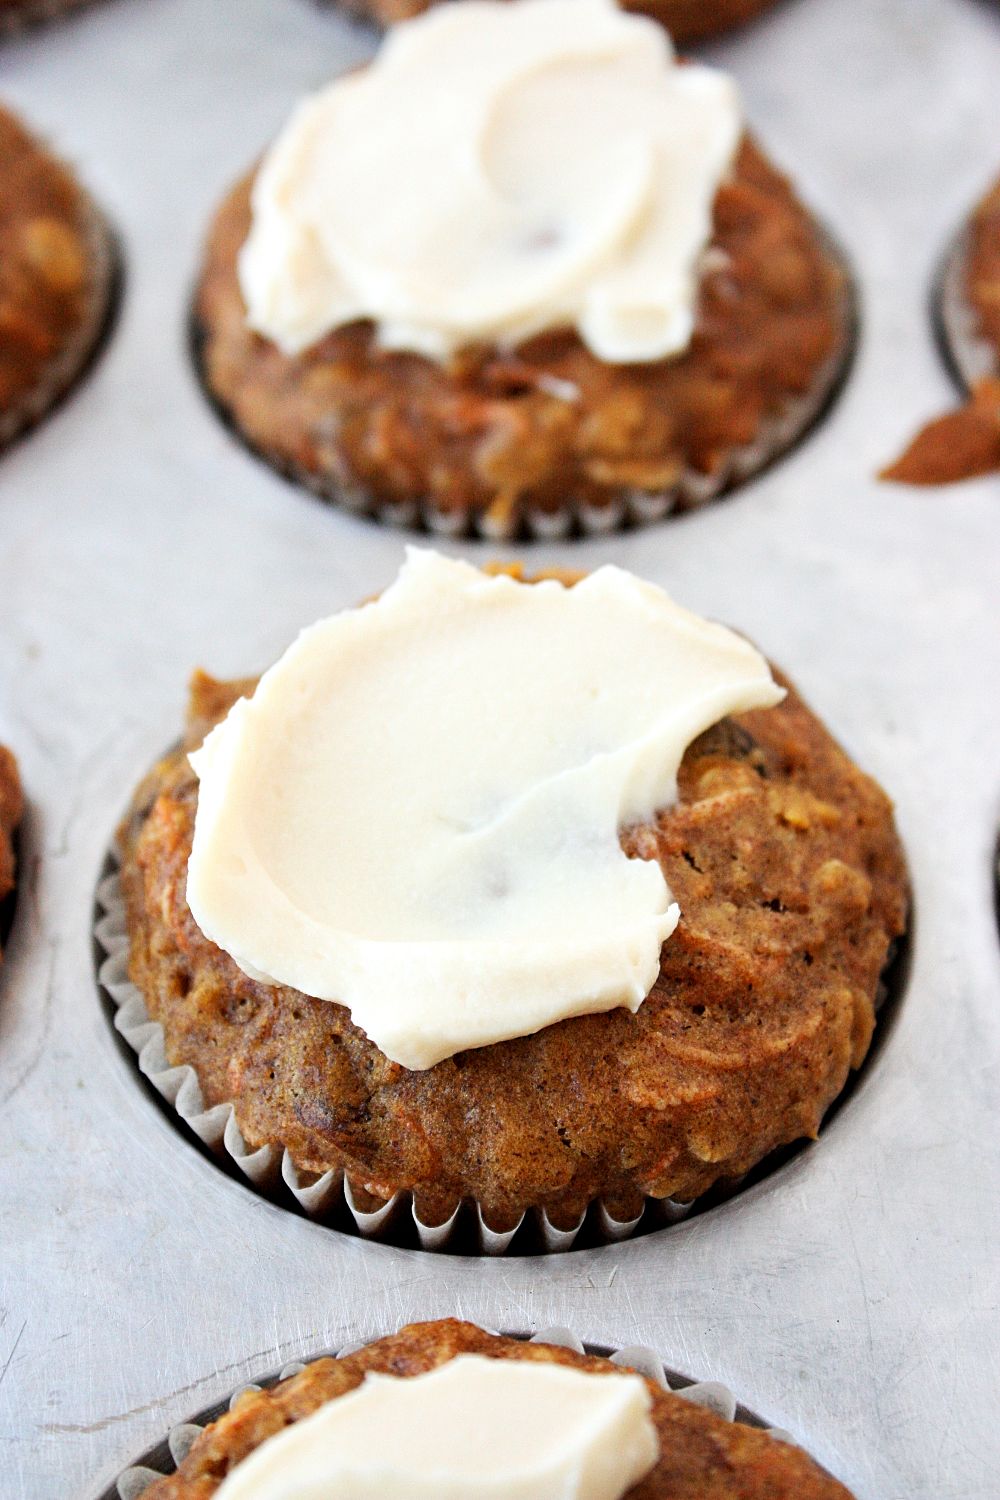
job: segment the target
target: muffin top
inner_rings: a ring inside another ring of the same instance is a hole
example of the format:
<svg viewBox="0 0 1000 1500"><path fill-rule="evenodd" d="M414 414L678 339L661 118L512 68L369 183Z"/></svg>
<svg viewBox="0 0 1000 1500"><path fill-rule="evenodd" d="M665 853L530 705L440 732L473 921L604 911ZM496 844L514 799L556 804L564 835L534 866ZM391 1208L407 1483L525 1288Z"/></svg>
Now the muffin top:
<svg viewBox="0 0 1000 1500"><path fill-rule="evenodd" d="M80 351L81 342L90 343L102 315L103 254L98 253L99 238L95 210L67 167L53 157L10 112L0 109L0 436L15 423L21 408L30 400L40 401L49 387L58 393Z"/></svg>
<svg viewBox="0 0 1000 1500"><path fill-rule="evenodd" d="M370 1372L404 1379L418 1376L462 1355L477 1355L500 1360L525 1360L613 1377L622 1375L621 1368L602 1358L544 1344L532 1344L488 1334L472 1324L447 1320L413 1325L341 1359L323 1359L269 1390L248 1393L199 1437L175 1474L158 1480L144 1493L146 1500L207 1500L239 1464L271 1437L357 1387ZM659 1457L648 1475L626 1492L635 1500L850 1500L848 1491L797 1448L746 1425L729 1422L647 1380L652 1418L659 1444ZM392 1433L385 1433L385 1444L391 1445Z"/></svg>
<svg viewBox="0 0 1000 1500"><path fill-rule="evenodd" d="M676 803L623 833L624 852L656 862L680 908L680 921L663 948L652 988L638 1009L577 1016L526 1035L459 1053L419 1072L386 1058L342 1007L250 976L199 930L185 897L199 786L183 749L166 758L141 787L121 834L132 977L165 1032L168 1057L196 1068L207 1106L231 1100L248 1143L281 1142L306 1173L343 1169L356 1190L382 1200L406 1188L425 1222L442 1222L462 1198L476 1199L492 1228L506 1228L531 1206L571 1223L598 1196L622 1220L639 1213L645 1196L692 1199L719 1180L737 1177L779 1144L816 1133L823 1114L869 1046L881 972L905 922L908 883L886 795L856 768L790 687L779 705L726 718L691 743L680 765ZM221 684L199 675L193 686L186 750L194 749L253 683ZM391 835L380 835L379 851L392 858Z"/></svg>

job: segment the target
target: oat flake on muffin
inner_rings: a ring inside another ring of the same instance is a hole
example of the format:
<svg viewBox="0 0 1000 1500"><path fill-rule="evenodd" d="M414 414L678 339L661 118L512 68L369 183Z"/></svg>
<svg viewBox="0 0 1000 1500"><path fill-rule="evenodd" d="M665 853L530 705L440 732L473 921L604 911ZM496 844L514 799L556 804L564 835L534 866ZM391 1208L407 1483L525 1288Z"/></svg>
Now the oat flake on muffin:
<svg viewBox="0 0 1000 1500"><path fill-rule="evenodd" d="M473 1325L451 1319L412 1325L342 1358L318 1360L271 1389L249 1392L198 1437L175 1474L156 1480L143 1493L145 1500L203 1500L237 1482L240 1465L263 1453L270 1438L278 1439L328 1405L358 1390L368 1376L390 1376L402 1381L418 1379L456 1359L515 1361L631 1383L637 1378L616 1362L555 1345L522 1341L487 1333ZM850 1500L849 1492L800 1449L741 1422L730 1422L642 1375L657 1455L651 1469L637 1483L616 1488L631 1500ZM379 1447L379 1455L392 1454L393 1434L390 1429Z"/></svg>
<svg viewBox="0 0 1000 1500"><path fill-rule="evenodd" d="M655 862L680 910L679 924L662 946L652 988L637 1008L583 1014L413 1070L389 1060L340 1006L253 978L199 930L185 896L199 785L186 757L254 683L217 683L201 675L194 680L185 747L167 757L141 786L120 835L133 981L164 1032L169 1061L195 1068L207 1106L230 1100L247 1144L281 1143L302 1172L343 1171L356 1191L380 1201L407 1190L424 1223L442 1223L461 1200L477 1202L489 1226L503 1230L528 1209L545 1209L555 1224L573 1223L597 1199L620 1221L638 1215L646 1197L692 1200L716 1183L737 1178L779 1145L816 1133L826 1109L868 1052L881 973L906 921L908 883L888 799L848 758L790 687L781 704L724 718L690 744L680 765L676 802L621 834L626 854Z"/></svg>
<svg viewBox="0 0 1000 1500"><path fill-rule="evenodd" d="M225 199L209 235L195 303L196 350L206 390L251 446L278 467L327 497L383 517L496 536L605 527L696 505L774 456L806 428L831 390L849 348L853 303L844 268L790 186L744 133L733 84L714 69L677 65L663 31L603 0L472 1L429 13L393 31L372 64L301 105L258 170ZM563 8L576 8L580 54L567 52ZM446 113L418 109L427 93L449 101ZM400 135L415 110L422 129Z"/></svg>

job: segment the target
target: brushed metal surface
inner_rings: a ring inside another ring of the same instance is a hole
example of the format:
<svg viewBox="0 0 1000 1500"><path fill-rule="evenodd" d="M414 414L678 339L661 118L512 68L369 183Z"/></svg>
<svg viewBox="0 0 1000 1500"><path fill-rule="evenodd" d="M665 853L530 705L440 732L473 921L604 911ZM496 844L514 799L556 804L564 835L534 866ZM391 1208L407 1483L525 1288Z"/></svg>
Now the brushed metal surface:
<svg viewBox="0 0 1000 1500"><path fill-rule="evenodd" d="M751 119L852 251L862 284L864 327L859 357L841 402L804 447L740 493L691 517L615 538L520 549L537 562L619 562L671 588L684 603L740 625L785 666L862 763L893 791L916 885L917 917L911 984L892 1035L854 1097L817 1144L752 1192L683 1226L624 1245L540 1260L465 1261L385 1248L334 1235L252 1196L186 1147L139 1089L110 1037L90 976L90 900L110 831L134 779L176 731L187 673L199 661L221 673L249 672L272 660L302 624L382 584L399 564L405 537L321 507L248 457L209 412L188 367L183 318L199 241L212 206L304 90L370 50L372 38L300 0L118 0L0 50L0 93L73 158L123 231L129 274L120 325L98 369L61 413L0 461L0 737L17 748L31 802L18 916L0 987L0 1491L19 1500L92 1496L176 1422L286 1359L427 1316L460 1313L492 1326L565 1325L595 1343L651 1343L671 1366L724 1384L792 1433L864 1500L989 1500L998 1493L1000 971L991 862L1000 815L996 481L928 495L876 485L871 476L918 422L954 398L927 323L928 288L946 240L1000 161L1000 15L979 0L790 0L759 26L713 49L743 80Z"/></svg>

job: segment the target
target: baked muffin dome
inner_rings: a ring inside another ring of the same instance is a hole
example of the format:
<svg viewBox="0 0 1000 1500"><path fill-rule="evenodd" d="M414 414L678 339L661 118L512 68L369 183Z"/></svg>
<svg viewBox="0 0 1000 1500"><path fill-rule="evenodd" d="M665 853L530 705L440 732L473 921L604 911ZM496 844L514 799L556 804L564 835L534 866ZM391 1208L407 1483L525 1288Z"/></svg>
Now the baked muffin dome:
<svg viewBox="0 0 1000 1500"><path fill-rule="evenodd" d="M647 15L663 24L678 43L695 42L743 24L775 5L776 0L625 0L623 8ZM344 8L360 19L384 26L406 19L426 9L433 0L336 0Z"/></svg>
<svg viewBox="0 0 1000 1500"><path fill-rule="evenodd" d="M15 888L16 866L14 840L23 812L23 797L17 765L11 752L0 744L0 939L5 939L4 907Z"/></svg>
<svg viewBox="0 0 1000 1500"><path fill-rule="evenodd" d="M66 167L52 156L10 112L0 109L0 446L39 419L76 381L94 352L107 323L113 295L114 256L109 232L97 209Z"/></svg>
<svg viewBox="0 0 1000 1500"><path fill-rule="evenodd" d="M689 747L681 767L678 802L651 824L624 832L625 851L658 860L683 916L662 950L659 979L635 1015L623 1010L562 1021L530 1036L478 1048L414 1073L385 1058L340 1006L253 981L199 931L184 895L199 787L185 755L254 683L219 683L199 673L194 680L186 739L142 784L119 834L130 946L130 977L164 1031L168 1060L195 1068L207 1106L231 1100L248 1145L282 1144L303 1173L345 1172L356 1195L384 1201L400 1190L411 1192L423 1223L443 1223L461 1200L475 1200L491 1228L505 1229L529 1209L545 1209L555 1224L573 1224L596 1198L620 1221L638 1215L646 1197L688 1200L744 1173L774 1148L817 1132L825 1111L869 1049L881 973L907 918L907 876L887 797L848 758L793 690L778 707L723 721Z"/></svg>
<svg viewBox="0 0 1000 1500"><path fill-rule="evenodd" d="M554 1363L590 1373L620 1374L622 1367L603 1358L561 1347L491 1335L469 1323L443 1320L410 1326L342 1358L318 1360L271 1389L249 1392L198 1437L176 1473L153 1482L143 1493L144 1500L207 1500L236 1466L268 1438L358 1386L369 1372L411 1379L461 1355ZM626 1492L631 1500L850 1500L849 1492L801 1450L749 1425L732 1423L649 1380L652 1419L660 1442L660 1458L646 1478Z"/></svg>
<svg viewBox="0 0 1000 1500"><path fill-rule="evenodd" d="M249 445L275 467L326 498L361 512L450 534L476 532L496 538L607 529L698 505L776 457L807 429L831 394L850 350L855 306L844 262L783 177L748 136L740 140L740 113L734 98L725 164L698 157L706 245L678 278L664 244L641 240L660 280L644 269L628 319L643 324L642 304L683 283L683 312L668 320L684 338L639 340L586 341L572 312L580 270L551 293L542 291L506 326L472 316L455 328L424 262L385 273L381 263L356 279L386 303L406 305L382 342L371 301L340 296L320 228L280 219L291 190L273 171L309 174L325 149L354 168L350 147L311 124L312 151L288 150L285 132L259 174L240 183L224 201L209 232L194 302L194 345L207 394ZM541 245L519 257L519 274L563 240L561 210L538 189L546 210L532 208L533 233L498 232L497 244ZM372 64L368 86L390 88L402 40L398 31ZM395 191L396 138L374 142L368 156L388 175L379 192ZM426 84L435 51L426 35L409 37L417 83ZM352 322L300 317L303 303L327 304L363 310ZM476 279L462 280L456 306L476 309L490 259L485 254ZM664 99L690 71L663 56ZM656 29L608 9L620 23L660 42ZM600 282L588 307L613 302ZM673 121L663 137L683 141L685 127ZM718 87L721 76L699 68L697 80ZM363 263L366 255L349 245L342 258ZM514 5L497 7L492 24L513 14ZM350 85L338 84L340 105L351 100ZM696 109L693 92L675 112ZM545 8L522 4L520 19ZM317 212L315 186L304 198ZM304 129L298 114L287 130ZM659 185L649 201L665 201Z"/></svg>

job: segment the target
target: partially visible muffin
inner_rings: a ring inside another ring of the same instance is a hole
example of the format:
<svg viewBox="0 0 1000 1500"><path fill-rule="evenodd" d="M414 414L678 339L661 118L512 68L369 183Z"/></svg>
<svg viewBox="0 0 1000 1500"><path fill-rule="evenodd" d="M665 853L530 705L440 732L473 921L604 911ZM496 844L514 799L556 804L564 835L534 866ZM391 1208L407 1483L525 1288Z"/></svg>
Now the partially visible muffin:
<svg viewBox="0 0 1000 1500"><path fill-rule="evenodd" d="M270 1438L359 1386L369 1372L405 1379L420 1375L462 1355L560 1365L610 1378L622 1374L622 1368L606 1359L555 1346L490 1335L470 1323L443 1320L414 1324L342 1358L319 1360L271 1389L249 1392L198 1437L175 1474L157 1480L143 1492L144 1500L207 1500L238 1465ZM645 1478L626 1492L630 1500L850 1500L849 1492L798 1448L752 1426L728 1421L647 1379L652 1420L659 1443L659 1459ZM392 1433L387 1432L384 1443L391 1449Z"/></svg>
<svg viewBox="0 0 1000 1500"><path fill-rule="evenodd" d="M68 168L48 151L11 113L0 108L0 446L39 419L76 381L93 353L106 325L113 293L114 255L109 229L94 204Z"/></svg>
<svg viewBox="0 0 1000 1500"><path fill-rule="evenodd" d="M199 784L186 756L254 683L219 683L201 673L194 678L185 745L164 759L140 787L119 836L130 945L130 974L164 1033L168 1060L195 1068L207 1106L232 1100L241 1131L251 1147L280 1142L303 1172L344 1171L356 1192L381 1201L408 1190L424 1223L442 1223L460 1201L476 1201L490 1227L506 1229L528 1210L543 1209L559 1224L572 1224L598 1198L622 1221L640 1213L646 1197L692 1200L718 1182L737 1178L778 1146L817 1133L825 1111L869 1050L882 972L906 923L909 888L888 797L848 758L791 687L778 706L725 719L690 745L681 764L678 801L650 823L623 831L625 852L657 861L683 915L661 951L659 977L639 1010L577 1016L528 1035L468 1050L423 1070L411 1071L385 1057L341 1006L252 979L200 931L187 904L186 887Z"/></svg>
<svg viewBox="0 0 1000 1500"><path fill-rule="evenodd" d="M14 840L23 812L23 795L16 761L9 750L0 744L0 938L4 937L3 913L5 905L15 888L16 866Z"/></svg>
<svg viewBox="0 0 1000 1500"><path fill-rule="evenodd" d="M663 24L678 43L685 44L698 41L744 24L774 5L777 0L625 0L623 8L647 15ZM358 18L384 27L413 16L428 8L435 0L335 0L345 9Z"/></svg>
<svg viewBox="0 0 1000 1500"><path fill-rule="evenodd" d="M50 20L93 3L95 0L0 0L0 37L5 33L15 32L24 27L31 26Z"/></svg>
<svg viewBox="0 0 1000 1500"><path fill-rule="evenodd" d="M951 366L969 392L966 404L927 423L916 435L899 458L881 472L880 478L917 486L935 486L1000 473L1000 181L995 183L976 207L948 257L938 289L938 322Z"/></svg>
<svg viewBox="0 0 1000 1500"><path fill-rule="evenodd" d="M965 277L965 289L968 302L974 316L976 333L992 350L995 372L1000 376L1000 179L998 179L976 207L969 225Z"/></svg>

